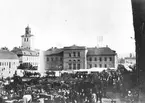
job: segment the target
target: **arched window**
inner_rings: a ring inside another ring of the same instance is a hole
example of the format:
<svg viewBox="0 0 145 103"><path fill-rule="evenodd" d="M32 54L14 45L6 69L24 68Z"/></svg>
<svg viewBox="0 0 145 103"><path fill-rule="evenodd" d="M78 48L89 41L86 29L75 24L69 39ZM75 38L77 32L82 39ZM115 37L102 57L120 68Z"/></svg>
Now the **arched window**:
<svg viewBox="0 0 145 103"><path fill-rule="evenodd" d="M80 64L77 64L77 69L80 69Z"/></svg>
<svg viewBox="0 0 145 103"><path fill-rule="evenodd" d="M75 71L76 67L76 63L73 63L73 68Z"/></svg>
<svg viewBox="0 0 145 103"><path fill-rule="evenodd" d="M73 64L69 63L69 69L72 69L72 65Z"/></svg>

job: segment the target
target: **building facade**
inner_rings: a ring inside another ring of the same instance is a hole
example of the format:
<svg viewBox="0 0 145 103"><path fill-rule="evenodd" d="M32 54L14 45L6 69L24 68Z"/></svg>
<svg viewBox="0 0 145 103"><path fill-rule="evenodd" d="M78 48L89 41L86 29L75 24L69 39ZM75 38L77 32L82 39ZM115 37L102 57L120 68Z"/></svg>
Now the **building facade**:
<svg viewBox="0 0 145 103"><path fill-rule="evenodd" d="M72 45L74 46L65 47L60 49L56 48L52 48L46 51L45 54L45 69L47 70L72 70L85 69L94 68L92 67L99 68L116 68L117 62L117 57L116 59L117 53L113 50L112 50L108 47L96 48L98 47L92 48L87 48L84 46L80 46ZM57 58L62 58L60 59L55 59ZM61 66L61 69L60 68Z"/></svg>
<svg viewBox="0 0 145 103"><path fill-rule="evenodd" d="M136 63L136 57L127 57L123 60L125 60L125 65L130 66L137 64Z"/></svg>
<svg viewBox="0 0 145 103"><path fill-rule="evenodd" d="M87 68L115 68L116 66L116 55L117 55L115 51L112 50L108 47L103 47L99 48L95 47L96 48L88 48L87 57Z"/></svg>
<svg viewBox="0 0 145 103"><path fill-rule="evenodd" d="M19 65L19 60L16 54L14 54L14 53L7 50L0 50L0 78L2 78L13 77L13 76L17 70L17 68Z"/></svg>
<svg viewBox="0 0 145 103"><path fill-rule="evenodd" d="M61 49L56 48L52 48L48 50L45 52L45 69L48 70L62 70L63 66L63 50Z"/></svg>
<svg viewBox="0 0 145 103"><path fill-rule="evenodd" d="M72 70L83 69L81 68L85 69L86 67L86 48L83 46L78 46L74 45L69 47L64 47L63 50L63 66L64 70Z"/></svg>
<svg viewBox="0 0 145 103"><path fill-rule="evenodd" d="M39 66L40 62L39 57L39 50L35 50L31 49L33 48L33 35L31 33L31 29L28 25L25 29L25 34L21 36L22 38L22 43L21 47L17 48L16 46L12 51L13 53L14 51L15 55L16 53L19 59L20 67L20 69L22 65L26 65L24 66L29 67L31 64L33 67L33 69L37 70Z"/></svg>

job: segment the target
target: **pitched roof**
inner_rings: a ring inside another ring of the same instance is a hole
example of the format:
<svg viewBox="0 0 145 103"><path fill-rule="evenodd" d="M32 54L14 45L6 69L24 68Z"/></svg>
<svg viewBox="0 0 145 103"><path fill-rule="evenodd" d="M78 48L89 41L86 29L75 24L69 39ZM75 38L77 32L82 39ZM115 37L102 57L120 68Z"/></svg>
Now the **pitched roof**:
<svg viewBox="0 0 145 103"><path fill-rule="evenodd" d="M98 48L96 47L94 48L88 48L87 56L88 54L88 56L91 55L116 55L116 53L113 49L112 51L109 47L102 47Z"/></svg>
<svg viewBox="0 0 145 103"><path fill-rule="evenodd" d="M125 59L136 59L136 57L125 57Z"/></svg>
<svg viewBox="0 0 145 103"><path fill-rule="evenodd" d="M59 48L54 48L50 49L46 51L45 50L45 55L63 55L62 52L63 54L63 49L61 48L57 49Z"/></svg>
<svg viewBox="0 0 145 103"><path fill-rule="evenodd" d="M0 50L0 59L18 59L17 55L14 53L7 50Z"/></svg>
<svg viewBox="0 0 145 103"><path fill-rule="evenodd" d="M86 49L85 46L81 46L71 45L73 46L65 47L63 48L66 50L68 50L73 49L73 50L77 49L81 50L79 49L85 50Z"/></svg>
<svg viewBox="0 0 145 103"><path fill-rule="evenodd" d="M15 53L18 55L32 56L38 56L39 54L39 52L38 51L34 51L29 49L23 48L16 48L13 50L11 51Z"/></svg>

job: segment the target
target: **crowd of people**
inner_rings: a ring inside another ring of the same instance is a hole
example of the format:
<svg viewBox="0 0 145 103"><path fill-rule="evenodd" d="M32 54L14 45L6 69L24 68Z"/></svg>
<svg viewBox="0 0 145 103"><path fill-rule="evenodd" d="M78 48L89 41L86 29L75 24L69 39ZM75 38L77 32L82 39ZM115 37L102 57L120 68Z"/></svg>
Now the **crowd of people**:
<svg viewBox="0 0 145 103"><path fill-rule="evenodd" d="M109 70L105 71L105 70L101 72L92 72L88 74L87 72L66 73L61 74L61 77L55 77L55 75L51 75L50 76L48 72L46 77L39 77L31 79L28 81L23 81L21 77L17 76L15 76L13 82L11 82L7 85L3 85L3 91L1 92L1 96L4 100L6 96L7 98L5 99L14 99L18 102L15 103L28 103L23 101L27 101L27 100L23 98L28 96L31 101L35 103L39 103L41 101L47 101L49 103L98 103L98 100L100 103L102 102L102 98L108 98L113 99L114 97L110 95L107 94L108 90L114 93L119 93L123 95L121 96L125 96L128 90L124 86L124 79L120 71L113 70Z"/></svg>

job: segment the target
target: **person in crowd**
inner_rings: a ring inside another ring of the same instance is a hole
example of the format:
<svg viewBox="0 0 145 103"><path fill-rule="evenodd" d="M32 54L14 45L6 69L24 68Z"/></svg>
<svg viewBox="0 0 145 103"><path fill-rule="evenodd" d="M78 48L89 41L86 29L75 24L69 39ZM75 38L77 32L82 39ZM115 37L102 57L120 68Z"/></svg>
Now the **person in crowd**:
<svg viewBox="0 0 145 103"><path fill-rule="evenodd" d="M29 94L27 94L23 96L23 99L24 103L32 103L32 96Z"/></svg>

